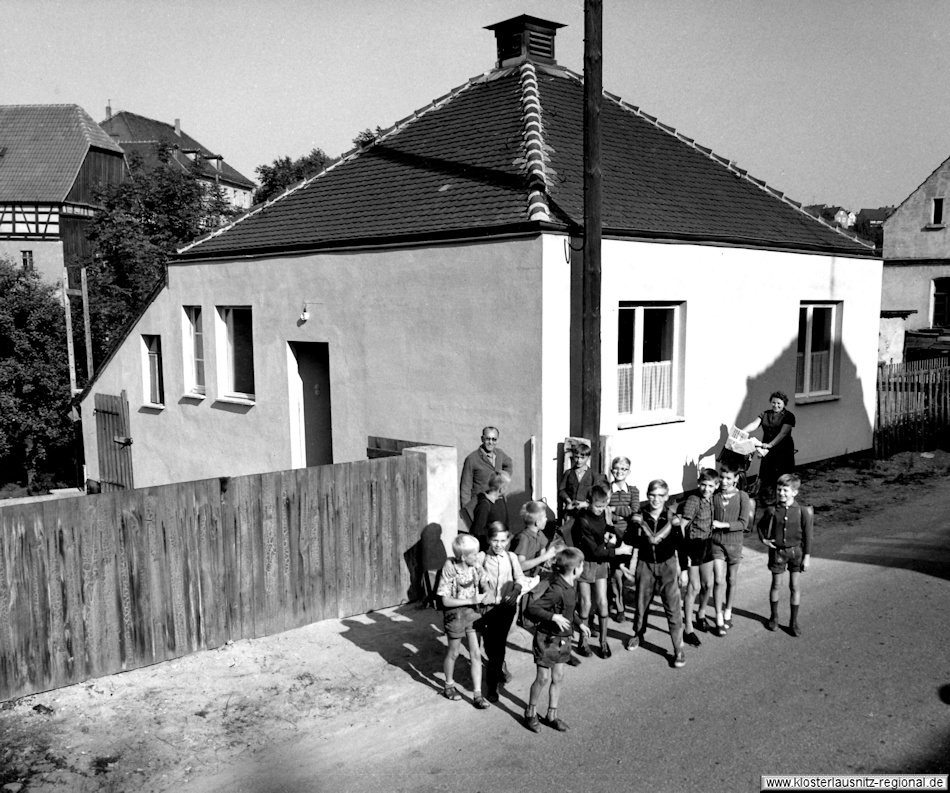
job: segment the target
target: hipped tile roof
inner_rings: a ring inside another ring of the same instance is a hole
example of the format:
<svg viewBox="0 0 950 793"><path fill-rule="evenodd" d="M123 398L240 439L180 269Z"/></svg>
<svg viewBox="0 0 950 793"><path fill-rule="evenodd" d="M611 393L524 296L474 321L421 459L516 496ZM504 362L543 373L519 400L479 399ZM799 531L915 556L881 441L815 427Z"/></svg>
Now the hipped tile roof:
<svg viewBox="0 0 950 793"><path fill-rule="evenodd" d="M60 203L66 199L91 146L121 155L122 151L82 108L74 104L56 105L0 105L0 202L29 202Z"/></svg>
<svg viewBox="0 0 950 793"><path fill-rule="evenodd" d="M100 123L101 128L129 154L138 154L146 164L154 164L157 160L159 142L164 142L172 148L172 159L186 171L191 165L191 160L186 156L185 151L200 151L203 158L212 158L217 154L194 139L182 129L179 137L173 125L126 111L119 111ZM243 175L222 159L220 172L209 162L204 159L200 162L202 176L210 180L218 179L246 190L254 190L255 183Z"/></svg>
<svg viewBox="0 0 950 793"><path fill-rule="evenodd" d="M326 169L179 252L183 259L278 253L340 246L371 245L549 229L577 230L583 226L583 84L580 76L558 67L527 63L478 76L381 134L375 142L347 154ZM605 93L602 114L603 229L605 235L732 244L741 246L871 256L871 248L808 214L776 190L617 97Z"/></svg>

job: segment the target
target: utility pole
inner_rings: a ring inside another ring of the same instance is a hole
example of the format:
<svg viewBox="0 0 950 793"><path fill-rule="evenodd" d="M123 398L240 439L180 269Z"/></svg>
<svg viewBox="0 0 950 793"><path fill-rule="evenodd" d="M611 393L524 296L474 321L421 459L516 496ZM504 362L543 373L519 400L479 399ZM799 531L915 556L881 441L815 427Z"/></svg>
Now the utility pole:
<svg viewBox="0 0 950 793"><path fill-rule="evenodd" d="M602 0L585 0L584 89L584 232L582 282L581 407L581 435L590 439L592 451L591 465L602 471L604 465L600 440L602 387L601 318L601 254L602 220L601 117L602 92Z"/></svg>

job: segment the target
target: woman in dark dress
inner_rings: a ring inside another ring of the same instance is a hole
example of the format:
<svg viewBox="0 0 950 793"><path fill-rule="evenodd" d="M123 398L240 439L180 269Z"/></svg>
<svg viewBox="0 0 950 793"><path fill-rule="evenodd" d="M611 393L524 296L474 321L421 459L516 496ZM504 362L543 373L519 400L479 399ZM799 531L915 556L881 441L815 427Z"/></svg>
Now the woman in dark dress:
<svg viewBox="0 0 950 793"><path fill-rule="evenodd" d="M774 502L776 481L780 475L794 471L795 465L795 448L791 433L796 422L794 414L786 409L789 399L785 393L777 391L770 395L771 409L760 414L756 420L742 429L750 434L761 427L764 436L756 452L762 457L759 472L759 502L767 504Z"/></svg>

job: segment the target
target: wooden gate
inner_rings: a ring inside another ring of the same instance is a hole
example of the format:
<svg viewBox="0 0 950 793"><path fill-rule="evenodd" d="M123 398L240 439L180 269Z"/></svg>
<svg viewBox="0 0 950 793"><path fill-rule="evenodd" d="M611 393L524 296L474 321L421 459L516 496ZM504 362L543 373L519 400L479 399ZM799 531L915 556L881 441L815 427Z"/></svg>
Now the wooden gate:
<svg viewBox="0 0 950 793"><path fill-rule="evenodd" d="M126 391L124 389L119 396L95 393L95 411L99 464L100 483L103 492L132 489L133 485L131 446L132 441L129 429L129 411Z"/></svg>

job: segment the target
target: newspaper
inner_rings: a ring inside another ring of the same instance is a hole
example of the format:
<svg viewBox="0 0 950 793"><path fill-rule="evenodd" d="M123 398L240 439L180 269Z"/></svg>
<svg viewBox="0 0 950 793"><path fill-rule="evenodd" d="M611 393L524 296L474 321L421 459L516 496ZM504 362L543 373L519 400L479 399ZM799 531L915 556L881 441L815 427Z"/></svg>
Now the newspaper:
<svg viewBox="0 0 950 793"><path fill-rule="evenodd" d="M749 434L733 425L725 442L725 448L730 450L740 455L746 456L754 453L758 445L756 439L752 438Z"/></svg>

